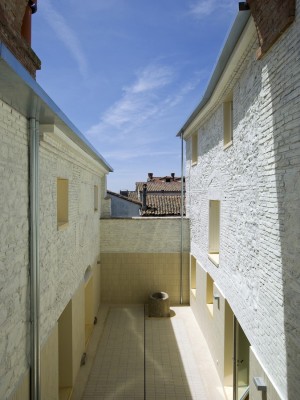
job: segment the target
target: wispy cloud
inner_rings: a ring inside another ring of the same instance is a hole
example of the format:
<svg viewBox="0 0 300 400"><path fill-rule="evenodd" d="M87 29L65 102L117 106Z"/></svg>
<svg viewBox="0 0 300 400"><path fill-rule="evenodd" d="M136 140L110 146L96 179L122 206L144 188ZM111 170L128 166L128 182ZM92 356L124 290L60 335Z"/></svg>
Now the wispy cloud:
<svg viewBox="0 0 300 400"><path fill-rule="evenodd" d="M172 68L166 66L154 65L150 65L138 72L135 82L131 85L124 88L122 97L106 111L102 114L100 122L90 128L86 134L90 137L99 134L104 134L109 131L119 132L118 137L125 135L135 127L139 126L148 119L159 111L160 107L160 99L161 91L174 80L176 74ZM112 140L111 134L106 138Z"/></svg>
<svg viewBox="0 0 300 400"><path fill-rule="evenodd" d="M160 66L150 65L140 72L138 75L137 81L133 84L133 86L128 89L128 92L137 93L141 93L149 91L163 87L172 82L174 75L174 71L170 67L164 66Z"/></svg>
<svg viewBox="0 0 300 400"><path fill-rule="evenodd" d="M167 114L169 110L173 108L180 103L187 94L196 88L203 76L203 73L198 74L182 85L176 83L177 73L172 67L161 65L151 64L138 72L135 81L131 85L124 87L122 97L101 115L100 122L92 126L86 133L91 140L96 137L101 138L101 141L109 144L118 143L123 140L130 138L135 141L140 140L141 132L145 130L148 121L153 123L153 118L157 119ZM170 91L169 84L173 90Z"/></svg>
<svg viewBox="0 0 300 400"><path fill-rule="evenodd" d="M194 3L190 5L189 10L190 14L198 18L202 18L211 14L214 10L217 2L213 0L202 0Z"/></svg>
<svg viewBox="0 0 300 400"><path fill-rule="evenodd" d="M149 147L142 149L139 147L132 148L132 146L128 149L123 149L125 148L120 149L107 151L105 155L108 159L117 160L119 161L130 160L138 158L143 158L146 153L148 158L149 157L160 157L165 156L176 155L177 153L178 152L166 151L158 151L160 150L154 151L156 150L149 151Z"/></svg>
<svg viewBox="0 0 300 400"><path fill-rule="evenodd" d="M164 105L163 109L167 107L168 109L174 107L182 101L188 93L192 91L198 87L200 82L204 79L206 78L206 73L204 70L197 72L191 79L186 82L185 82L183 86L179 88L176 94L169 95L164 101L163 103Z"/></svg>
<svg viewBox="0 0 300 400"><path fill-rule="evenodd" d="M219 13L221 9L223 13L226 10L230 10L230 13L233 8L231 7L234 0L228 0L224 2L223 2L219 0L198 0L193 2L192 2L189 7L189 14L198 19L202 19L209 16L210 15L215 12Z"/></svg>
<svg viewBox="0 0 300 400"><path fill-rule="evenodd" d="M57 36L64 44L73 57L77 63L80 74L86 79L88 75L88 64L85 56L80 44L80 42L75 32L67 23L64 17L57 11L57 7L54 8L50 0L41 4L39 9L41 13L53 30Z"/></svg>

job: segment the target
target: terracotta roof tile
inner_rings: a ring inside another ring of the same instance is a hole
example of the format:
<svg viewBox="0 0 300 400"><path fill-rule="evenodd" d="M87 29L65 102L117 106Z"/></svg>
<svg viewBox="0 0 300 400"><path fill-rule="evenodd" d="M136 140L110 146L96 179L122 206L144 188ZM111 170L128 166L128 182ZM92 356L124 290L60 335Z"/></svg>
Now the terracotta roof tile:
<svg viewBox="0 0 300 400"><path fill-rule="evenodd" d="M142 216L177 216L181 215L181 196L177 195L163 195L165 196L147 194L147 205L148 209L142 212ZM185 214L185 207L184 209L184 216Z"/></svg>
<svg viewBox="0 0 300 400"><path fill-rule="evenodd" d="M111 191L107 190L107 194L110 195L117 197L121 199L129 201L140 205L142 204L141 201L139 201L137 196L128 196L128 197ZM136 193L134 192L129 192L132 193Z"/></svg>
<svg viewBox="0 0 300 400"><path fill-rule="evenodd" d="M147 191L148 193L153 192L181 192L181 182L179 181L163 182L165 181L151 181L147 182L137 182L136 185L136 190L139 192L143 190L143 185L147 183Z"/></svg>

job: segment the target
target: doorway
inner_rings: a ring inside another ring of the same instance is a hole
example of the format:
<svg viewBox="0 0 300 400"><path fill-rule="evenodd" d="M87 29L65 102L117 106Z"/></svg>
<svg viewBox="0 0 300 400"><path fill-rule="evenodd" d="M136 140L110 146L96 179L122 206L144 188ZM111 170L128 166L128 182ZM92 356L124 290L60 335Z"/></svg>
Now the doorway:
<svg viewBox="0 0 300 400"><path fill-rule="evenodd" d="M250 344L245 334L237 320L234 316L234 341L233 374L233 400L249 400L249 352Z"/></svg>
<svg viewBox="0 0 300 400"><path fill-rule="evenodd" d="M91 276L85 285L85 347L87 347L88 342L90 338L93 328L94 319L93 292L93 277Z"/></svg>
<svg viewBox="0 0 300 400"><path fill-rule="evenodd" d="M227 300L225 303L225 325L224 348L224 388L227 399L234 400L249 400L249 356L250 344L245 334L233 312Z"/></svg>
<svg viewBox="0 0 300 400"><path fill-rule="evenodd" d="M59 373L59 400L68 400L71 396L73 384L73 370L72 363L73 365L72 342L72 301L70 301L59 318L58 323L58 343L59 363L58 367Z"/></svg>

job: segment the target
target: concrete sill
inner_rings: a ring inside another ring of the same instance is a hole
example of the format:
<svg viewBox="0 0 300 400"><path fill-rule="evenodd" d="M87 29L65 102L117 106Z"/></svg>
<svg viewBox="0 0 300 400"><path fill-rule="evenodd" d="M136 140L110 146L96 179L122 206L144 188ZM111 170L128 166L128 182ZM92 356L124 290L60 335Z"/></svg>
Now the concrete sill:
<svg viewBox="0 0 300 400"><path fill-rule="evenodd" d="M210 253L209 252L208 257L213 264L218 267L219 267L219 253Z"/></svg>
<svg viewBox="0 0 300 400"><path fill-rule="evenodd" d="M225 150L231 146L232 146L233 142L232 139L231 141L224 145L223 150Z"/></svg>
<svg viewBox="0 0 300 400"><path fill-rule="evenodd" d="M69 224L68 222L59 222L57 228L58 231L62 231L68 228Z"/></svg>
<svg viewBox="0 0 300 400"><path fill-rule="evenodd" d="M207 307L209 312L212 317L213 317L213 304L211 304L207 303Z"/></svg>

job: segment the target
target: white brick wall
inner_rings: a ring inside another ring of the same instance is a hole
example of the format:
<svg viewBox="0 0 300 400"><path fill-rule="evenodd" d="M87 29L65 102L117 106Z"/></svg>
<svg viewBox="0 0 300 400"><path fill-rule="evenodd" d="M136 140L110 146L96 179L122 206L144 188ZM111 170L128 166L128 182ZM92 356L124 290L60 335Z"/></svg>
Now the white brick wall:
<svg viewBox="0 0 300 400"><path fill-rule="evenodd" d="M240 75L233 89L234 115L234 129L233 146L223 151L223 119L221 102L211 117L204 121L199 131L198 165L191 167L191 138L187 143L187 213L191 220L191 251L217 283L225 295L267 372L284 399L298 399L300 395L299 369L300 339L300 200L300 54L299 1L297 1L297 19L261 61L256 61L253 48L241 71ZM221 199L221 221L220 264L219 269L208 260L208 199Z"/></svg>
<svg viewBox="0 0 300 400"><path fill-rule="evenodd" d="M41 334L42 342L46 339L53 325L82 281L87 267L96 265L99 258L100 249L100 207L94 212L94 186L97 185L100 193L104 175L97 163L79 149L73 147L67 138L62 139L60 132L56 130L48 134L48 127L40 127L44 132L41 143L41 170L40 179L41 185L40 214L40 230L41 291L43 295L41 302ZM56 203L56 183L57 177L69 179L69 226L62 230L57 230Z"/></svg>
<svg viewBox="0 0 300 400"><path fill-rule="evenodd" d="M41 135L40 156L40 243L41 310L41 343L43 344L49 335L62 311L83 280L87 265L96 266L100 250L100 220L101 208L94 212L94 185L98 186L100 194L102 184L105 180L103 168L66 138L59 132ZM0 102L0 171L2 188L0 199L1 228L0 233L0 362L0 399L7 399L19 383L29 366L30 350L29 331L30 327L29 300L29 244L28 237L29 233L28 214L29 205L28 192L28 143L27 120L4 103ZM56 202L56 177L64 177L69 179L69 226L61 231L57 231Z"/></svg>
<svg viewBox="0 0 300 400"><path fill-rule="evenodd" d="M0 399L6 399L6 393L12 390L14 384L25 370L28 362L27 358L29 326L29 316L27 306L29 298L28 283L28 191L27 181L28 162L27 139L27 120L18 114L5 103L0 102L0 168L1 184L0 207L1 222L0 237L0 361Z"/></svg>

